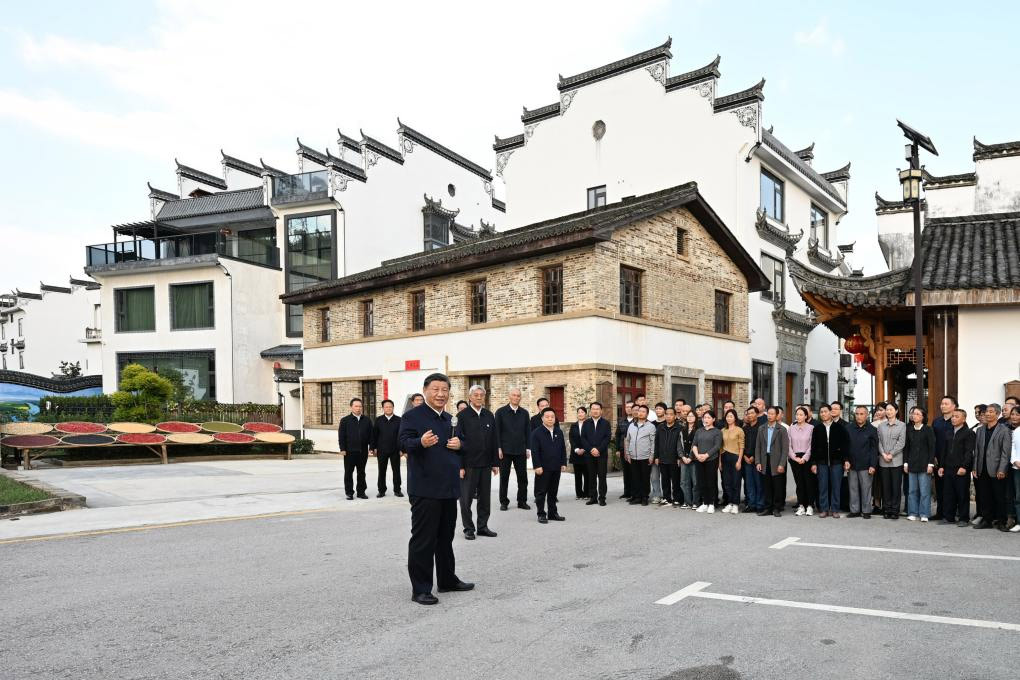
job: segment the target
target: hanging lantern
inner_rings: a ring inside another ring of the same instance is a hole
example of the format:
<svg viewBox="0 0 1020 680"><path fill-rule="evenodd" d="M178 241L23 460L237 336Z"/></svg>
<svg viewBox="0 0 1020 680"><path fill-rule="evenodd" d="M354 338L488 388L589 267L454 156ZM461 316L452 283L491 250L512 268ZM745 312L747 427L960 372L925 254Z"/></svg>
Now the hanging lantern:
<svg viewBox="0 0 1020 680"><path fill-rule="evenodd" d="M861 365L867 373L875 374L875 363L873 359L869 358Z"/></svg>
<svg viewBox="0 0 1020 680"><path fill-rule="evenodd" d="M868 357L865 353L858 353L854 355L854 360L859 364L863 364L867 361Z"/></svg>
<svg viewBox="0 0 1020 680"><path fill-rule="evenodd" d="M859 354L865 351L865 342L863 337L858 334L853 334L844 341L844 347L847 352L853 354Z"/></svg>

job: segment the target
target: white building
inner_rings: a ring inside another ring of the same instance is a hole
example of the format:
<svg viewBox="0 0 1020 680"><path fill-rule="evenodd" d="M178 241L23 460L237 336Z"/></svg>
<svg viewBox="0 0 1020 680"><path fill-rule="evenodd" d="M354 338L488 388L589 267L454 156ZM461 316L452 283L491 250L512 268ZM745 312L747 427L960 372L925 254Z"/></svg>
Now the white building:
<svg viewBox="0 0 1020 680"><path fill-rule="evenodd" d="M700 192L772 279L771 290L750 294L751 365L733 368L733 372L753 375L752 392L788 408L803 401L817 403L836 398L840 348L834 333L815 324L787 275L787 258L794 258L824 272L850 273L837 244L837 225L847 211L849 164L831 172L818 172L813 168L814 144L794 152L763 126L764 80L749 88L728 94L720 91L719 57L700 68L672 76L669 40L661 46L571 77L559 77L557 102L522 112L523 132L495 142L496 170L506 183L507 229L696 180ZM662 398L672 397L669 385Z"/></svg>
<svg viewBox="0 0 1020 680"><path fill-rule="evenodd" d="M377 266L382 260L443 243L473 238L492 228L502 205L494 198L490 172L401 123L395 149L364 135L359 142L340 134L338 155L298 143L296 175L222 154L222 176L177 163L177 194L150 187L150 220L113 226L114 242L87 247L87 272L102 283L103 369L105 392L116 390L120 370L129 362L181 371L197 397L225 402L283 403L285 428L297 428L300 419L298 383L302 366L300 308L287 308L278 300L282 293ZM432 219L437 210L450 217Z"/></svg>
<svg viewBox="0 0 1020 680"><path fill-rule="evenodd" d="M11 293L0 295L0 370L18 371L47 378L59 372L61 361L80 365L82 375L99 375L102 370L100 347L102 329L100 310L100 285L94 281L85 281L71 278L66 287L40 283L38 293L16 290Z"/></svg>

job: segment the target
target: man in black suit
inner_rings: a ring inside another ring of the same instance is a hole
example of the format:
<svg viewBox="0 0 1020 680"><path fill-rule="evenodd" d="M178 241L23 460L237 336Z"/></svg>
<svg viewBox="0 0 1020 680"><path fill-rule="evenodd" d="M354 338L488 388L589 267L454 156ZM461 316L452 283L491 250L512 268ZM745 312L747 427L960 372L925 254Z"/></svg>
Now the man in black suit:
<svg viewBox="0 0 1020 680"><path fill-rule="evenodd" d="M529 439L531 433L542 426L542 413L544 409L549 408L549 400L544 397L540 397L536 402L537 410L536 414L530 418Z"/></svg>
<svg viewBox="0 0 1020 680"><path fill-rule="evenodd" d="M528 411L520 405L522 395L520 389L515 387L510 389L508 397L509 403L499 408L494 415L500 472L499 496L501 512L508 510L509 504L508 489L511 467L515 470L517 483L517 506L522 509L530 509L527 500L528 479L527 472L527 460L529 456L530 418Z"/></svg>
<svg viewBox="0 0 1020 680"><path fill-rule="evenodd" d="M531 433L531 445L533 465L535 472L535 498L539 523L546 524L548 520L559 521L566 519L557 513L557 496L561 472L566 471L566 445L562 431L556 421L555 411L547 407L540 414L542 425ZM548 503L548 516L546 512L546 503Z"/></svg>
<svg viewBox="0 0 1020 680"><path fill-rule="evenodd" d="M354 480L354 472L357 471L357 498L367 499L366 467L368 454L372 441L372 424L367 417L363 415L363 401L355 396L350 402L351 413L340 420L338 428L338 438L340 453L344 460L344 486L347 500L353 500L355 491Z"/></svg>
<svg viewBox="0 0 1020 680"><path fill-rule="evenodd" d="M611 424L602 417L603 406L600 402L596 401L590 404L590 418L585 421L581 430L581 438L582 444L590 457L587 468L589 499L586 505L606 505L607 484L606 479L609 454L609 445L612 434Z"/></svg>
<svg viewBox="0 0 1020 680"><path fill-rule="evenodd" d="M460 503L463 529L466 539L474 540L476 536L493 537L498 535L486 526L490 514L491 478L499 472L495 424L493 414L484 408L485 390L479 385L472 385L469 390L469 405L459 411L454 429L462 441L461 456L461 492ZM477 497L477 530L472 518L472 500Z"/></svg>
<svg viewBox="0 0 1020 680"><path fill-rule="evenodd" d="M451 416L443 410L449 398L450 379L440 373L429 374L424 381L425 403L410 410L403 416L398 436L400 447L408 456L408 493L411 504L411 536L408 547L408 571L412 586L412 601L425 605L434 605L439 601L432 593L434 564L439 592L472 590L474 585L460 580L455 574L455 559L452 545L457 515L457 501L461 494L460 457L461 441L454 435Z"/></svg>
<svg viewBox="0 0 1020 680"><path fill-rule="evenodd" d="M630 462L626 460L624 453L624 442L626 438L628 429L633 419L632 412L634 408L634 402L628 399L624 405L624 417L618 421L615 437L616 447L622 469L624 489L619 499L628 500L632 497L631 473Z"/></svg>
<svg viewBox="0 0 1020 680"><path fill-rule="evenodd" d="M377 417L373 427L370 455L377 456L379 469L377 498L384 497L387 489L386 482L386 472L388 464L392 469L394 494L399 497L403 497L401 485L400 451L397 439L401 418L394 414L394 404L392 400L386 399L382 402L383 414Z"/></svg>

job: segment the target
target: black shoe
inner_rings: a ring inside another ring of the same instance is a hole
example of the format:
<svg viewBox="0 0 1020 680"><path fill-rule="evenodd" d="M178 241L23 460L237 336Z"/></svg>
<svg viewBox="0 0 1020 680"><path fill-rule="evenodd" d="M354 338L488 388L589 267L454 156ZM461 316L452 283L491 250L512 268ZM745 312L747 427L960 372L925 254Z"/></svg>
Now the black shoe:
<svg viewBox="0 0 1020 680"><path fill-rule="evenodd" d="M630 505L638 505L640 504L640 500L635 498L631 498L626 502Z"/></svg>
<svg viewBox="0 0 1020 680"><path fill-rule="evenodd" d="M556 515L551 515L547 518L553 521L565 521L565 517L562 516L558 514L554 514Z"/></svg>
<svg viewBox="0 0 1020 680"><path fill-rule="evenodd" d="M942 518L938 523L940 525L949 525L956 524L956 522L951 520L946 519Z"/></svg>
<svg viewBox="0 0 1020 680"><path fill-rule="evenodd" d="M772 514L770 510L762 509L755 514L758 516L767 516Z"/></svg>
<svg viewBox="0 0 1020 680"><path fill-rule="evenodd" d="M755 512L754 508L750 506L747 505L746 504L741 512L744 513L750 513Z"/></svg>
<svg viewBox="0 0 1020 680"><path fill-rule="evenodd" d="M393 494L397 497L404 497L404 495L400 490L396 490Z"/></svg>
<svg viewBox="0 0 1020 680"><path fill-rule="evenodd" d="M961 519L956 523L957 527L964 528L968 527L969 525L969 521L967 520L963 520Z"/></svg>
<svg viewBox="0 0 1020 680"><path fill-rule="evenodd" d="M848 518L856 518L861 517L861 513L859 512L852 512L847 515Z"/></svg>
<svg viewBox="0 0 1020 680"><path fill-rule="evenodd" d="M525 502L521 502L523 503L518 503L517 507L520 509L525 510L530 510L531 508L532 507Z"/></svg>
<svg viewBox="0 0 1020 680"><path fill-rule="evenodd" d="M464 534L466 540L475 540L476 536L475 532L471 531L465 531Z"/></svg>
<svg viewBox="0 0 1020 680"><path fill-rule="evenodd" d="M436 590L441 593L452 592L461 592L473 590L475 586L474 584L461 581L458 581L450 587L440 587Z"/></svg>
<svg viewBox="0 0 1020 680"><path fill-rule="evenodd" d="M595 499L590 499L584 504L587 505L595 505L599 502Z"/></svg>
<svg viewBox="0 0 1020 680"><path fill-rule="evenodd" d="M781 511L776 510L772 513L774 517L781 517L782 513Z"/></svg>
<svg viewBox="0 0 1020 680"><path fill-rule="evenodd" d="M647 498L643 498L640 503L643 506L647 506L649 505L649 501Z"/></svg>
<svg viewBox="0 0 1020 680"><path fill-rule="evenodd" d="M890 515L890 519L893 520L898 520L900 516L897 514L892 514L894 515Z"/></svg>
<svg viewBox="0 0 1020 680"><path fill-rule="evenodd" d="M362 499L368 499L368 496L363 492L357 494L357 498Z"/></svg>
<svg viewBox="0 0 1020 680"><path fill-rule="evenodd" d="M870 519L871 517L871 513L863 513L862 516L863 519Z"/></svg>
<svg viewBox="0 0 1020 680"><path fill-rule="evenodd" d="M431 593L417 593L412 596L413 602L423 605L435 605L440 601Z"/></svg>
<svg viewBox="0 0 1020 680"><path fill-rule="evenodd" d="M630 500L631 498L631 496L626 494L623 494L619 496L619 499L624 500Z"/></svg>
<svg viewBox="0 0 1020 680"><path fill-rule="evenodd" d="M346 499L348 500L352 500L354 499L354 495L352 494L346 494Z"/></svg>
<svg viewBox="0 0 1020 680"><path fill-rule="evenodd" d="M602 500L599 500L599 505L602 506L606 506L607 503L606 502L604 499L600 499Z"/></svg>
<svg viewBox="0 0 1020 680"><path fill-rule="evenodd" d="M500 504L500 511L507 511L509 506L508 504Z"/></svg>
<svg viewBox="0 0 1020 680"><path fill-rule="evenodd" d="M941 513L937 513L931 517L929 521L940 521L944 519L943 515Z"/></svg>
<svg viewBox="0 0 1020 680"><path fill-rule="evenodd" d="M542 524L546 524L548 523L548 519L547 518L543 516L539 516L538 518L538 522Z"/></svg>
<svg viewBox="0 0 1020 680"><path fill-rule="evenodd" d="M382 498L386 496L385 492L378 492L376 498Z"/></svg>
<svg viewBox="0 0 1020 680"><path fill-rule="evenodd" d="M490 537L497 537L497 533L492 531L487 528L477 530L477 536Z"/></svg>
<svg viewBox="0 0 1020 680"><path fill-rule="evenodd" d="M575 498L575 500L584 500L588 497L581 495L577 495Z"/></svg>

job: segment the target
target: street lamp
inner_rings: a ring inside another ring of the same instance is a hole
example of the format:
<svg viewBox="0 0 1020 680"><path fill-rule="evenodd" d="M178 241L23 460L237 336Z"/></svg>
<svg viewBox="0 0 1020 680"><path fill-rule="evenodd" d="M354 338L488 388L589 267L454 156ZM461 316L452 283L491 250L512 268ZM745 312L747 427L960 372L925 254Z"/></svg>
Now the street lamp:
<svg viewBox="0 0 1020 680"><path fill-rule="evenodd" d="M922 300L921 226L920 215L922 170L919 161L919 147L935 155L939 155L930 138L897 119L897 124L910 142L905 145L905 158L909 164L908 168L899 172L899 178L902 186L904 203L912 204L914 228L913 249L914 247L913 267L915 315L916 387L916 405L920 406L924 395L923 313Z"/></svg>

